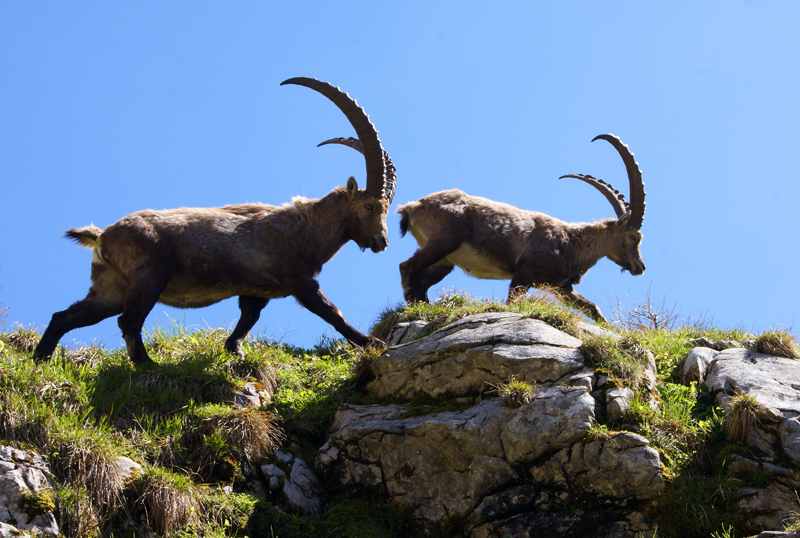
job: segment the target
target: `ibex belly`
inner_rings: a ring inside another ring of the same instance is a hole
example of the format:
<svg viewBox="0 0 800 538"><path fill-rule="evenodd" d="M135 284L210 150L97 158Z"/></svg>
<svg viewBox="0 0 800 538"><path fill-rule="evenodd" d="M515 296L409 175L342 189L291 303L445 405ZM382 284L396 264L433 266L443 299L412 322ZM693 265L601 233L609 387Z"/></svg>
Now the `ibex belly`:
<svg viewBox="0 0 800 538"><path fill-rule="evenodd" d="M466 273L471 276L481 279L512 279L513 273L505 268L500 266L493 260L484 255L472 246L465 242L454 252L446 256L447 261L462 269Z"/></svg>
<svg viewBox="0 0 800 538"><path fill-rule="evenodd" d="M285 297L291 294L288 290L278 287L229 286L222 283L215 285L199 285L195 282L191 283L173 279L159 296L159 302L171 306L179 308L201 308L235 296L249 296L267 298L267 299Z"/></svg>

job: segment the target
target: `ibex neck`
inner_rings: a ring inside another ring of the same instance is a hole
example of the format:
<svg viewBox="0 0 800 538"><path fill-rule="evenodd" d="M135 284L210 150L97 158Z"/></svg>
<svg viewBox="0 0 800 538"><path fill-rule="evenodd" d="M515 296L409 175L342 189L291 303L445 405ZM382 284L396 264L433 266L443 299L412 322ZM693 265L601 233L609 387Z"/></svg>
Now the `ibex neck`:
<svg viewBox="0 0 800 538"><path fill-rule="evenodd" d="M613 248L616 232L616 219L608 218L588 223L571 223L567 231L570 238L572 267L574 272L583 274L593 266Z"/></svg>
<svg viewBox="0 0 800 538"><path fill-rule="evenodd" d="M345 223L347 216L347 195L344 187L338 187L320 199L308 199L296 196L292 201L297 213L297 217L304 225L303 241L308 247L308 252L313 256L320 267L332 258L348 240L345 231Z"/></svg>

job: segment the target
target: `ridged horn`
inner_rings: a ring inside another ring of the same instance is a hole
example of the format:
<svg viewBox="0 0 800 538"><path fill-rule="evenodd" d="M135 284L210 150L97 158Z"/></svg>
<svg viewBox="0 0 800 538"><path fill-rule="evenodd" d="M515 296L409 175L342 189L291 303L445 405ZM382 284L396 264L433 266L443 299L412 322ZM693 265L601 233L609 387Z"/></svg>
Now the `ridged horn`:
<svg viewBox="0 0 800 538"><path fill-rule="evenodd" d="M594 187L604 195L611 204L618 218L627 212L629 207L622 194L610 184L602 180L595 178L591 175L575 174L568 174L560 177L559 179L568 178L575 178L583 181Z"/></svg>
<svg viewBox="0 0 800 538"><path fill-rule="evenodd" d="M629 147L622 142L618 137L612 134L602 134L595 137L592 142L599 139L605 140L614 146L620 155L626 167L630 188L630 196L629 207L632 215L628 221L628 227L637 230L641 228L645 211L645 197L644 184L642 178L642 173Z"/></svg>
<svg viewBox="0 0 800 538"><path fill-rule="evenodd" d="M383 155L386 166L386 183L384 189L384 196L390 204L391 203L395 192L396 184L396 169L388 154L384 149ZM318 147L329 144L335 144L344 145L352 148L363 154L363 150L361 142L357 139L352 137L338 137L321 142Z"/></svg>
<svg viewBox="0 0 800 538"><path fill-rule="evenodd" d="M311 78L303 77L295 77L283 81L280 85L293 84L303 86L314 90L328 98L343 112L354 129L362 146L366 164L366 191L378 198L387 198L387 188L389 184L387 180L387 172L389 168L384 158L384 152L375 127L364 110L346 93L328 83Z"/></svg>

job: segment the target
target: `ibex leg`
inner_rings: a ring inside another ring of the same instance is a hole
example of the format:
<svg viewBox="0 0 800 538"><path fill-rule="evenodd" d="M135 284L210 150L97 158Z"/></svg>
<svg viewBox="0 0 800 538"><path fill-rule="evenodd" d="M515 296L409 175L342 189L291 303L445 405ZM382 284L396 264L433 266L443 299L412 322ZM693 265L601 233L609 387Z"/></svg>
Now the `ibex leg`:
<svg viewBox="0 0 800 538"><path fill-rule="evenodd" d="M606 322L607 320L602 314L599 308L593 303L574 290L570 287L560 289L562 298L567 303L583 311L591 318L596 321Z"/></svg>
<svg viewBox="0 0 800 538"><path fill-rule="evenodd" d="M268 299L246 296L239 296L239 305L241 312L241 316L236 326L225 343L225 349L230 353L243 358L242 343L245 337L259 319L261 310L267 305Z"/></svg>
<svg viewBox="0 0 800 538"><path fill-rule="evenodd" d="M425 245L416 251L412 257L400 264L401 281L405 298L407 302L419 301L428 302L427 291L430 287L441 281L445 276L451 272L454 266L443 258L457 250L464 240L463 235L452 235L440 237L431 237Z"/></svg>
<svg viewBox="0 0 800 538"><path fill-rule="evenodd" d="M92 289L85 299L75 303L67 309L53 314L50 322L32 356L38 359L49 357L54 351L60 339L68 332L77 328L93 325L107 318L121 313L123 309L122 304L108 303Z"/></svg>
<svg viewBox="0 0 800 538"><path fill-rule="evenodd" d="M306 278L295 282L293 295L304 307L330 324L343 336L349 341L358 346L364 346L372 344L383 344L380 340L373 337L366 336L355 329L345 320L340 310L327 299L316 280L310 278Z"/></svg>
<svg viewBox="0 0 800 538"><path fill-rule="evenodd" d="M95 324L109 317L120 314L123 310L124 300L124 292L119 283L119 274L111 268L101 263L92 263L91 279L93 283L86 297L82 300L77 302L65 310L53 314L50 322L34 352L33 357L39 359L51 356L59 340L68 332L74 329Z"/></svg>
<svg viewBox="0 0 800 538"><path fill-rule="evenodd" d="M144 274L131 284L128 290L123 313L118 319L118 323L125 341L130 360L135 363L146 363L153 362L147 353L143 343L141 332L145 319L155 305L166 284L166 279Z"/></svg>
<svg viewBox="0 0 800 538"><path fill-rule="evenodd" d="M510 283L507 302L512 303L525 297L528 291L534 284L539 273L538 269L524 264L524 262L519 262L515 268L515 271Z"/></svg>

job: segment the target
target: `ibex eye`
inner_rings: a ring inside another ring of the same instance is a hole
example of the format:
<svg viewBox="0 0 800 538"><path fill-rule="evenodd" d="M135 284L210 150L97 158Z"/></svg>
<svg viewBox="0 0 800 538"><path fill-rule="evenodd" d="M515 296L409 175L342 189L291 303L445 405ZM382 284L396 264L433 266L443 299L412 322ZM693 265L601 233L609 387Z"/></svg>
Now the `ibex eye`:
<svg viewBox="0 0 800 538"><path fill-rule="evenodd" d="M368 211L372 211L374 209L374 205L371 203L367 203L366 202L365 207Z"/></svg>

